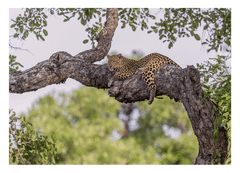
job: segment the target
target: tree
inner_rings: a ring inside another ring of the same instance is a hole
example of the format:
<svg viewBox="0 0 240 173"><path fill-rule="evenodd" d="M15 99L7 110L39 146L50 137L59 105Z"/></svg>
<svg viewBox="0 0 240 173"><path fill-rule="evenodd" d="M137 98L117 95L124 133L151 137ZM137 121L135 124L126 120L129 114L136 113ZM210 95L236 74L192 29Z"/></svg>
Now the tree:
<svg viewBox="0 0 240 173"><path fill-rule="evenodd" d="M101 65L97 65L92 63L102 59L106 56L111 46L111 42L114 32L118 25L118 18L122 24L123 29L127 23L134 31L139 24L142 30L148 29L146 21L150 18L154 20L155 16L149 14L149 9L142 9L134 8L132 9L107 9L107 11L100 9L50 9L51 14L55 12L59 15L65 16L65 21L69 20L77 14L83 26L95 16L99 14L99 21L92 27L85 29L90 34L89 38L92 42L93 48L85 51L73 56L66 52L56 52L47 60L39 63L35 66L22 72L9 72L9 92L14 93L21 93L36 90L51 84L64 82L67 78L71 78L80 82L84 85L104 89L108 88L107 84L116 72L110 71L107 64ZM226 115L226 123L220 124L224 118L218 119L219 115L222 113L219 109L221 101L212 99L212 95L205 93L201 86L200 79L200 73L193 65L181 70L177 69L170 65L163 65L158 71L155 76L157 88L156 96L166 95L172 98L176 101L181 101L185 108L191 121L194 132L198 139L199 147L199 153L194 164L224 164L228 154L228 144L227 129L229 129L230 114ZM168 41L170 49L178 37L190 36L194 36L196 40L200 40L200 36L196 34L196 29L205 21L204 30L209 29L210 36L201 44L206 44L210 47L208 51L215 50L216 52L223 42L229 46L231 46L231 11L228 9L211 9L204 11L200 9L165 9L164 19L152 26L148 33L152 32L159 33L160 39L167 38L163 41ZM142 101L149 98L149 91L141 78L141 69L136 73L124 81L116 81L109 91L109 95L113 97L120 102L130 103L131 102ZM42 28L47 25L46 16L42 9L26 9L23 17L19 15L12 26L16 31L15 37L26 39L29 33L33 32L37 38L44 40L41 31L46 37L48 33ZM225 86L225 84L230 84L229 75L225 83L221 83L220 88ZM106 20L105 25L101 25L101 18L106 15ZM93 42L93 37L98 43L96 47ZM229 100L230 95L226 95L225 100ZM84 39L84 43L89 42ZM212 90L213 96L215 91Z"/></svg>

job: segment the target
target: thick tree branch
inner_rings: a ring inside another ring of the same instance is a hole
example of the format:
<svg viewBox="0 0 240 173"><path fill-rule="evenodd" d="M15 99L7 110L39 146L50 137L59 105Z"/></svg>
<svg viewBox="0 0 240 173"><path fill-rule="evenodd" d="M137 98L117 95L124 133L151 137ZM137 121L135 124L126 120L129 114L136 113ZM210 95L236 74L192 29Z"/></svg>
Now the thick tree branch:
<svg viewBox="0 0 240 173"><path fill-rule="evenodd" d="M118 22L118 16L117 9L107 9L107 21L105 26L96 39L98 43L97 47L80 53L75 56L72 56L66 52L58 52L53 54L48 60L40 62L35 66L22 72L9 73L9 93L21 93L38 90L48 85L64 82L68 77L74 79L80 82L84 85L98 88L107 89L108 87L108 83L116 72L109 69L108 64L100 65L93 64L93 62L103 59L107 54L111 46L111 41ZM195 164L211 164L211 160L215 159L215 153L221 153L220 162L223 164L227 155L227 149L228 143L225 129L221 128L220 127L218 143L213 141L214 137L213 135L214 125L217 115L213 108L214 103L208 99L202 102L202 89L200 83L200 76L199 71L192 66L182 69L176 67L168 64L160 67L155 75L155 82L157 87L156 96L166 95L172 98L176 101L181 101L185 108L191 121L194 132L198 139L199 145L199 154L196 160ZM116 98L117 101L128 103L146 100L149 99L150 91L142 77L142 69L139 69L136 74L133 75L123 81L114 81L112 86L109 91L109 95Z"/></svg>

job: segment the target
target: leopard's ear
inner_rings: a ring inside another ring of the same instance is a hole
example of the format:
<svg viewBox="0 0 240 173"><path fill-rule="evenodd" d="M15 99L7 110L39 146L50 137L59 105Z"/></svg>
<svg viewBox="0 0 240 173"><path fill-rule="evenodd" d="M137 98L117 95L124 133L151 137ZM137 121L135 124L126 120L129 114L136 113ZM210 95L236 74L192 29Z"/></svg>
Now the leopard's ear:
<svg viewBox="0 0 240 173"><path fill-rule="evenodd" d="M118 57L121 57L122 56L121 52L119 55L118 53Z"/></svg>
<svg viewBox="0 0 240 173"><path fill-rule="evenodd" d="M109 56L111 55L107 54L107 58L111 57Z"/></svg>

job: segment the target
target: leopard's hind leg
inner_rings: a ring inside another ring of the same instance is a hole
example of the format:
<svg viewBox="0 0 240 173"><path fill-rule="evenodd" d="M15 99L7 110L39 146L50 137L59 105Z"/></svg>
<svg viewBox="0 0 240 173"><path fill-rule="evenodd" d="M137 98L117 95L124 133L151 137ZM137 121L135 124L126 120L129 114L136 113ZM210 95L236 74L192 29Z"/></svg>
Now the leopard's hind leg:
<svg viewBox="0 0 240 173"><path fill-rule="evenodd" d="M148 86L150 87L150 95L148 103L150 105L154 100L154 98L156 94L156 85L154 81L154 76L156 71L163 63L159 62L161 61L157 59L153 59L151 60L144 66L143 73L143 78Z"/></svg>

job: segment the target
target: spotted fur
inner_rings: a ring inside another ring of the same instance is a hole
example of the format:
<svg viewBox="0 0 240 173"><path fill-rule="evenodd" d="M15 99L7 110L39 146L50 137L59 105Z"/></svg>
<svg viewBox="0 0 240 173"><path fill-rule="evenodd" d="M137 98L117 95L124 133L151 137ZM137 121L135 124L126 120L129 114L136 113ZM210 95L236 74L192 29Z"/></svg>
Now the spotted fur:
<svg viewBox="0 0 240 173"><path fill-rule="evenodd" d="M150 93L150 97L148 103L149 105L153 102L156 92L156 86L154 80L154 75L158 68L164 64L169 63L167 64L172 64L180 68L182 68L181 67L169 58L163 55L156 53L152 53L139 60L128 59L122 56L121 54L115 55L109 56L111 55L107 55L109 68L116 71L117 72L108 84L109 88L111 86L114 80L123 80L127 78L136 72L139 68L143 68L142 75L143 73L143 78L148 86L149 86L151 90Z"/></svg>

